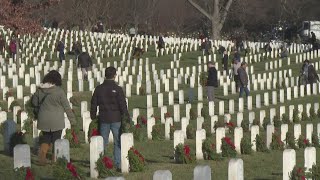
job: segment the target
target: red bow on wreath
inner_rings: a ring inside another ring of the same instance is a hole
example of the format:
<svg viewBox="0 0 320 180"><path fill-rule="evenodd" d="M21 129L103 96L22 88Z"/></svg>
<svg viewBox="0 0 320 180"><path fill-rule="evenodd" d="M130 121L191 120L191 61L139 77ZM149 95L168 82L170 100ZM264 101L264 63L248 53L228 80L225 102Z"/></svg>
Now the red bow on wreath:
<svg viewBox="0 0 320 180"><path fill-rule="evenodd" d="M78 144L79 142L78 138L75 132L74 131L73 129L72 132L73 142L74 140L75 144Z"/></svg>
<svg viewBox="0 0 320 180"><path fill-rule="evenodd" d="M26 175L25 180L34 180L34 177L31 170L29 169L31 168L27 168L26 171Z"/></svg>
<svg viewBox="0 0 320 180"><path fill-rule="evenodd" d="M99 132L95 127L92 131L91 136L98 136L99 134Z"/></svg>
<svg viewBox="0 0 320 180"><path fill-rule="evenodd" d="M113 168L113 163L111 159L107 157L104 157L103 160L103 162L106 168L111 169Z"/></svg>
<svg viewBox="0 0 320 180"><path fill-rule="evenodd" d="M79 177L76 171L76 169L74 165L70 162L70 163L67 164L67 169L71 172L74 177L78 178Z"/></svg>

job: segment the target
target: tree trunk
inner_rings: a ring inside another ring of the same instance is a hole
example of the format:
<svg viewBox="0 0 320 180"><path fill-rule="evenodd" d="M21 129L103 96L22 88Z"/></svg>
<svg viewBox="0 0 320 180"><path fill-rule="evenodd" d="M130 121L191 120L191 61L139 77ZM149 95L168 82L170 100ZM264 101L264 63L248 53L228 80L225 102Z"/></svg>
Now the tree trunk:
<svg viewBox="0 0 320 180"><path fill-rule="evenodd" d="M212 10L213 8L211 21L212 25L212 40L218 40L220 39L219 24L220 17L219 6L219 0L214 0L212 6L213 4Z"/></svg>
<svg viewBox="0 0 320 180"><path fill-rule="evenodd" d="M234 0L228 0L224 6L222 7L220 7L220 0L213 0L212 7L211 6L212 10L211 15L210 12L205 10L200 6L192 0L188 0L189 3L194 7L201 13L209 19L211 20L212 26L212 40L219 40L221 37L221 31L227 16L229 9L230 8L233 1Z"/></svg>
<svg viewBox="0 0 320 180"><path fill-rule="evenodd" d="M216 23L215 24L213 19L212 21L212 35L211 39L214 40L219 40L220 38L220 31Z"/></svg>

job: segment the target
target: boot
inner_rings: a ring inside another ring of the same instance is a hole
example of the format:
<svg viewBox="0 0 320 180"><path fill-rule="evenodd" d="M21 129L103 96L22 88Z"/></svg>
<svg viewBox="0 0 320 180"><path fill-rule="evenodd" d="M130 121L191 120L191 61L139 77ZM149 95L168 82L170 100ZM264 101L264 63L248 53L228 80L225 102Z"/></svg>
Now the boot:
<svg viewBox="0 0 320 180"><path fill-rule="evenodd" d="M47 161L46 156L49 149L49 144L44 143L40 145L39 156L38 154L39 158L39 165L43 165L42 166L46 165Z"/></svg>
<svg viewBox="0 0 320 180"><path fill-rule="evenodd" d="M51 161L49 162L51 165L54 164L55 160L54 148L53 144L50 144L49 146L49 150L48 151L52 150L51 151L52 153L51 156Z"/></svg>

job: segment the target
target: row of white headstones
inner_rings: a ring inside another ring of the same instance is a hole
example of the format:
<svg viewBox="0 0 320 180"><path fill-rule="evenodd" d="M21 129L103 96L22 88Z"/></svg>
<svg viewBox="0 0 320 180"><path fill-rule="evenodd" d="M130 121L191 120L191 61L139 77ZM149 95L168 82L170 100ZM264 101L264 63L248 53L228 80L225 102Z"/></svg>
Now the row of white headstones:
<svg viewBox="0 0 320 180"><path fill-rule="evenodd" d="M88 106L86 101L81 101L81 114L83 122L83 130L85 133L85 141L88 142L87 135L91 121L90 117L90 113L87 109ZM174 118L167 118L166 120L164 115L167 111L167 107L165 106L161 108L161 123L165 124L165 135L166 139L170 139L170 126L173 125ZM189 113L186 113L186 117L183 117L174 122L181 122L181 129L184 134L185 139L186 137L186 127L189 125L190 117ZM201 129L205 119L201 115L202 103L198 103L198 118L196 119L197 129ZM298 114L301 118L301 113L305 111L308 116L310 116L311 103L307 103L304 108L304 104L299 104L297 107L299 114ZM147 122L147 130L148 138L152 140L152 130L155 123L155 118L149 117ZM211 133L215 133L214 128L215 123L218 121L218 116L213 113L214 112L209 112L211 125ZM22 132L25 123L28 118L27 112L22 111L20 116L21 122L21 128ZM236 124L239 128L243 120L243 113L239 111L236 115L237 122ZM270 123L273 124L273 119L277 112L276 108L271 108L269 114ZM311 136L313 131L312 124L307 124L307 139L311 140ZM301 126L299 129L300 124L295 124L295 138L298 139L301 133ZM248 117L249 125L251 126L255 117L255 112L248 112ZM261 125L266 116L266 110L260 110L259 121ZM17 113L22 108L16 105L13 109L14 117L13 121L17 122ZM289 114L288 118L292 123L293 117L294 105L289 105ZM286 106L279 106L279 116L282 120L282 115L286 113ZM7 118L7 113L4 111L0 111L0 122L4 122ZM33 125L34 131L34 138L37 138L40 132L37 129L36 120ZM134 123L136 124L137 117L139 116L139 109L135 109L133 113L134 114L133 119ZM282 140L285 139L285 135L288 128L287 125L283 125L283 130L281 134ZM232 118L232 114L224 114L224 120L227 124ZM70 124L66 116L65 121L66 127L62 133L62 137L64 137L65 131L66 129L70 128ZM316 113L319 108L319 103L315 103L313 109ZM189 112L191 108L191 104L186 104L186 112ZM317 134L319 134L319 127L317 127ZM210 102L209 106L213 104L213 102ZM174 114L177 114L177 108ZM270 139L272 134L271 132L269 139ZM110 133L110 137L112 141L112 137ZM178 115L174 115L175 118ZM220 139L216 140L220 142Z"/></svg>
<svg viewBox="0 0 320 180"><path fill-rule="evenodd" d="M93 178L97 178L99 175L96 169L96 162L104 152L103 138L100 136L95 136L91 138L90 147L90 176ZM19 144L14 147L14 168L27 167L31 167L30 149L29 145L23 144ZM121 169L123 173L128 173L130 169L129 164L127 157L129 149L133 146L133 135L130 133L126 133L121 135ZM243 179L243 161L240 159L231 159L229 163L228 179L232 180L236 178L238 180ZM69 141L65 139L60 139L55 142L54 150L55 154L55 158L65 158L70 163L70 151ZM206 179L211 180L211 168L208 166L197 166L194 170L194 179ZM170 171L166 170L159 170L154 173L153 179L157 180L162 179L172 179L172 175Z"/></svg>
<svg viewBox="0 0 320 180"><path fill-rule="evenodd" d="M99 175L96 169L96 163L100 156L104 151L103 138L100 136L95 136L91 138L90 149L90 176L93 178L97 178ZM29 145L16 145L14 148L14 168L27 167L31 167L30 149ZM133 135L130 133L121 134L121 169L123 173L128 173L130 169L129 164L127 157L129 149L133 146ZM283 153L283 180L289 180L289 175L293 168L296 164L296 155L295 150L291 149L286 149ZM232 159L229 161L228 176L228 180L244 180L244 170L243 163L242 159ZM56 158L64 158L70 163L69 141L64 139L55 141L55 148ZM307 147L304 152L304 160L305 158L304 167L309 171L316 162L316 149L313 147ZM196 166L194 170L194 179L211 180L211 168L208 166ZM172 179L172 175L170 171L166 170L159 170L154 173L153 178L155 180L164 180ZM206 135L204 130L197 130L197 136ZM175 135L179 133L176 131Z"/></svg>

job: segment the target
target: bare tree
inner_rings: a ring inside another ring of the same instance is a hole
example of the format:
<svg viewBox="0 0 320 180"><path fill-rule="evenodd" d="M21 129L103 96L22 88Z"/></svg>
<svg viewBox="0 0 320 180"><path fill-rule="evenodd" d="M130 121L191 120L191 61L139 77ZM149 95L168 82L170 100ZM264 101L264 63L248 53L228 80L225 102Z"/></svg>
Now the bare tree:
<svg viewBox="0 0 320 180"><path fill-rule="evenodd" d="M306 9L308 6L314 0L305 0L301 1L295 0L281 0L281 9L283 12L284 19L285 18L290 22L294 23L301 22L303 19L304 15L306 15Z"/></svg>
<svg viewBox="0 0 320 180"><path fill-rule="evenodd" d="M220 37L221 31L225 22L227 15L232 3L233 3L233 0L214 0L207 4L208 10L206 10L199 5L199 3L198 3L193 0L188 0L189 3L194 7L201 13L209 19L211 20L212 32L212 39L219 39Z"/></svg>

